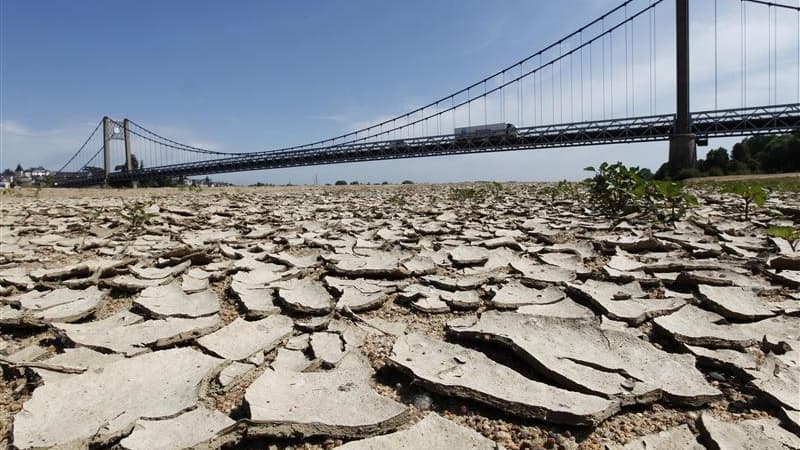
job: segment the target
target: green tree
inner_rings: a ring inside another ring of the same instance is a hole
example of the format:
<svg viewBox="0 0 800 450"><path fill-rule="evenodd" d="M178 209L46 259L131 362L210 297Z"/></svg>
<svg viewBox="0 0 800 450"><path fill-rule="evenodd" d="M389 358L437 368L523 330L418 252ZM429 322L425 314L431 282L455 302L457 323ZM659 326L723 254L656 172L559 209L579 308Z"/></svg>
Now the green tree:
<svg viewBox="0 0 800 450"><path fill-rule="evenodd" d="M138 168L141 169L142 165L138 160L135 154L131 154L131 166L134 170ZM114 171L118 171L125 172L127 171L127 163L123 163L114 167Z"/></svg>
<svg viewBox="0 0 800 450"><path fill-rule="evenodd" d="M710 150L707 154L705 159L698 161L698 168L702 171L710 171L716 168L723 174L727 172L730 160L728 150L720 146L719 148Z"/></svg>

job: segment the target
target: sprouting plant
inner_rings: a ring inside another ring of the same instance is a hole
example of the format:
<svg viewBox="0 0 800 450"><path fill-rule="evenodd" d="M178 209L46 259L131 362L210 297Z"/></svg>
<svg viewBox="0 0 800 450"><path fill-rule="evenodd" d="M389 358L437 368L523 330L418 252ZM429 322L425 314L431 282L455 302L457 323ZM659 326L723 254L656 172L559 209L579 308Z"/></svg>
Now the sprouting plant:
<svg viewBox="0 0 800 450"><path fill-rule="evenodd" d="M767 190L761 186L757 184L741 182L737 182L732 184L725 186L723 192L737 195L742 199L744 206L744 220L749 220L749 214L751 205L754 204L759 207L763 206L765 204L768 194Z"/></svg>
<svg viewBox="0 0 800 450"><path fill-rule="evenodd" d="M478 201L482 199L485 194L484 190L477 188L452 188L450 194L452 200L461 202L466 201Z"/></svg>
<svg viewBox="0 0 800 450"><path fill-rule="evenodd" d="M504 191L504 187L502 183L496 182L492 182L489 187L493 194L498 194Z"/></svg>
<svg viewBox="0 0 800 450"><path fill-rule="evenodd" d="M637 210L635 191L643 179L639 174L640 169L636 167L627 167L620 162L613 164L603 162L598 168L592 167L587 167L583 170L594 172L594 176L588 182L592 203L607 214L616 215L624 214Z"/></svg>
<svg viewBox="0 0 800 450"><path fill-rule="evenodd" d="M563 180L556 183L545 186L542 191L545 195L549 196L551 202L555 202L559 200L571 200L577 198L578 188L578 184L564 180Z"/></svg>
<svg viewBox="0 0 800 450"><path fill-rule="evenodd" d="M149 206L144 203L136 201L128 202L123 201L123 207L119 214L129 222L129 231L135 230L137 229L155 215L146 211L146 207Z"/></svg>
<svg viewBox="0 0 800 450"><path fill-rule="evenodd" d="M800 229L794 227L788 226L775 226L767 228L767 235L771 237L782 238L786 240L794 251L798 250L796 242L800 241Z"/></svg>
<svg viewBox="0 0 800 450"><path fill-rule="evenodd" d="M389 198L389 200L391 203L401 207L405 206L407 202L406 200L406 196L401 194L396 194Z"/></svg>
<svg viewBox="0 0 800 450"><path fill-rule="evenodd" d="M675 222L683 217L689 207L698 205L697 197L685 190L685 186L681 183L668 181L646 180L642 180L635 190L635 195L641 203L644 210L653 214L661 221L671 223Z"/></svg>

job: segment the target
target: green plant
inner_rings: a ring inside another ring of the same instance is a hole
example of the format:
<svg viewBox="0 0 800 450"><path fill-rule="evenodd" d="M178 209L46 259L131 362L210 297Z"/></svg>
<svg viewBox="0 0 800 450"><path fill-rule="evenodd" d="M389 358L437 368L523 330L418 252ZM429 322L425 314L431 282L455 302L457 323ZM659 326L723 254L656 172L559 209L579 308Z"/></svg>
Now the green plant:
<svg viewBox="0 0 800 450"><path fill-rule="evenodd" d="M677 182L650 180L643 180L634 191L636 198L641 202L643 209L655 215L658 220L669 223L673 223L682 218L689 207L698 205L697 197L685 190L685 186L681 183Z"/></svg>
<svg viewBox="0 0 800 450"><path fill-rule="evenodd" d="M749 220L749 214L751 205L754 204L759 207L763 206L765 203L767 198L768 192L765 188L758 184L740 181L723 187L723 192L733 194L738 196L742 199L744 208L744 220Z"/></svg>
<svg viewBox="0 0 800 450"><path fill-rule="evenodd" d="M337 180L334 184L337 186L343 186L348 184L347 181L343 180Z"/></svg>
<svg viewBox="0 0 800 450"><path fill-rule="evenodd" d="M590 201L599 209L612 217L633 212L642 212L653 215L659 221L673 223L684 216L689 207L698 205L698 199L685 189L684 183L654 180L649 170L636 167L628 167L619 162L610 164L604 162L599 168L589 167L585 170L593 171L596 175L587 181L590 194ZM577 196L577 189L565 181L555 186L553 192L563 190Z"/></svg>
<svg viewBox="0 0 800 450"><path fill-rule="evenodd" d="M627 167L620 162L610 164L603 162L598 168L592 167L587 167L583 170L594 172L594 176L588 182L591 202L607 214L612 215L626 214L637 210L635 189L643 182L643 178L639 175L640 168L636 167Z"/></svg>
<svg viewBox="0 0 800 450"><path fill-rule="evenodd" d="M389 198L389 200L391 203L401 207L405 206L407 204L406 197L405 195L399 194L395 194L395 195Z"/></svg>
<svg viewBox="0 0 800 450"><path fill-rule="evenodd" d="M800 238L800 229L794 227L788 226L774 226L767 229L767 235L771 237L782 238L786 240L789 244L793 250L798 251L795 244Z"/></svg>
<svg viewBox="0 0 800 450"><path fill-rule="evenodd" d="M578 192L578 184L563 179L555 184L549 184L542 189L542 193L550 197L550 202L555 202L559 200L567 200L576 199Z"/></svg>
<svg viewBox="0 0 800 450"><path fill-rule="evenodd" d="M414 182L410 180L403 180L401 184L407 185L408 184L414 184Z"/></svg>
<svg viewBox="0 0 800 450"><path fill-rule="evenodd" d="M127 202L123 201L123 205L119 214L129 222L129 231L133 231L137 229L155 215L146 211L146 207L150 205L137 201Z"/></svg>
<svg viewBox="0 0 800 450"><path fill-rule="evenodd" d="M477 201L481 200L485 196L485 192L483 189L475 188L452 188L450 194L452 200L461 202L468 201Z"/></svg>

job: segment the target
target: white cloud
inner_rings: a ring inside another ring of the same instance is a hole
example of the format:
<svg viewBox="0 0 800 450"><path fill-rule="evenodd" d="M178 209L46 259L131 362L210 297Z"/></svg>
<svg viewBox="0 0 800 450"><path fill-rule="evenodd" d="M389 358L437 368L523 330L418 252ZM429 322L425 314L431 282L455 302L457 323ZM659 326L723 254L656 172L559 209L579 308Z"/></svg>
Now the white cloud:
<svg viewBox="0 0 800 450"><path fill-rule="evenodd" d="M51 168L60 167L80 146L90 134L97 124L86 122L80 124L76 123L55 128L47 128L37 129L19 121L4 119L0 124L0 141L3 145L0 149L0 168L15 166L20 163L26 166L34 166L41 165Z"/></svg>

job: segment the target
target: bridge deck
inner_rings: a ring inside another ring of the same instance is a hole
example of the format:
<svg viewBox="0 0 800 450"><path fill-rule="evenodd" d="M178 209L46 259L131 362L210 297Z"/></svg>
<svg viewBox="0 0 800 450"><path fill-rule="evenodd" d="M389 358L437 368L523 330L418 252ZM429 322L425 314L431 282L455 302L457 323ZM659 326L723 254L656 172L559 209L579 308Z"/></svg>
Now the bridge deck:
<svg viewBox="0 0 800 450"><path fill-rule="evenodd" d="M393 159L520 150L667 140L674 132L675 114L519 128L517 136L498 136L469 139L458 138L451 134L402 140L357 142L337 145L278 152L263 152L191 163L148 168L129 172L114 172L109 175L108 184L121 184L136 180L159 179L165 177L192 176L243 171ZM714 137L793 132L800 130L800 104L772 106L692 113L692 130L699 136ZM105 181L100 175L91 177L56 180L62 186L87 186L101 184Z"/></svg>

